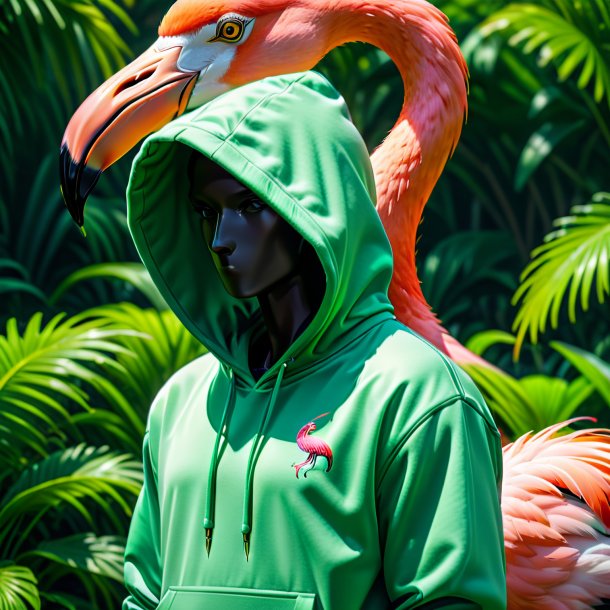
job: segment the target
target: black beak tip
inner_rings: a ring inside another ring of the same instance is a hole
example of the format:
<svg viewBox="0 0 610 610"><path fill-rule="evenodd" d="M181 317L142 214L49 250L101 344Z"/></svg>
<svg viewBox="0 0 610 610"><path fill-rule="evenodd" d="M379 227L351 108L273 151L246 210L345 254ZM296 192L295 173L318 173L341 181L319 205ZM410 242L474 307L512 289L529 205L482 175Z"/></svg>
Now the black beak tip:
<svg viewBox="0 0 610 610"><path fill-rule="evenodd" d="M101 170L94 170L83 163L75 162L70 153L66 144L63 144L60 150L59 163L61 191L65 204L71 216L79 227L83 227L84 223L84 209L87 198L101 175Z"/></svg>

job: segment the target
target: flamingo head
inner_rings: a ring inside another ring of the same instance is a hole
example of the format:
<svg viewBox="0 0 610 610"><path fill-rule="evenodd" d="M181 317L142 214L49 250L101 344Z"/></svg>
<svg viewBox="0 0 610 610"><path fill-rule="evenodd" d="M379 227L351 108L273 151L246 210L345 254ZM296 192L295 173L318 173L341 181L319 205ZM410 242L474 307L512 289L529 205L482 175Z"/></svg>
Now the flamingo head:
<svg viewBox="0 0 610 610"><path fill-rule="evenodd" d="M192 110L225 91L267 76L311 69L333 45L330 33L334 26L330 11L315 5L317 1L269 0L255 1L177 0L165 16L159 28L159 38L150 48L94 91L75 112L66 129L60 152L60 169L62 193L68 210L78 225L83 226L85 202L102 172L124 155L141 140L187 110Z"/></svg>

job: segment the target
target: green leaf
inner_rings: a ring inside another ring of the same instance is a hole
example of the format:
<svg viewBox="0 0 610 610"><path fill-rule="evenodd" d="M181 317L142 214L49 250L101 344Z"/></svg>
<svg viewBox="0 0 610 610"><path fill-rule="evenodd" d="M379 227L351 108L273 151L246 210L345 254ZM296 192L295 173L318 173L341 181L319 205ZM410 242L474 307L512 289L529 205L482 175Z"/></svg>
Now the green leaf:
<svg viewBox="0 0 610 610"><path fill-rule="evenodd" d="M111 372L124 372L123 366L112 357L122 353L126 362L132 355L128 348L115 341L121 335L139 335L137 331L129 329L107 328L110 324L108 320L94 317L86 312L66 320L63 314L57 315L42 327L42 314L36 314L28 322L22 336L18 332L16 319L8 320L5 337L0 335L0 440L10 438L5 444L7 451L4 460L11 454L14 466L20 463L23 455L32 451L45 456L45 437L58 431L58 426L71 426L70 412L65 406L65 402L86 410L90 409L84 387L95 389L108 402L108 406L120 413L138 444L144 427L144 418L134 410L122 394L107 378Z"/></svg>
<svg viewBox="0 0 610 610"><path fill-rule="evenodd" d="M516 339L513 335L507 332L499 330L485 330L487 331L482 331L470 337L465 346L469 350L478 355L481 356L492 346L497 344L514 345Z"/></svg>
<svg viewBox="0 0 610 610"><path fill-rule="evenodd" d="M112 279L118 279L127 282L139 290L156 309L163 310L169 308L144 267L141 263L107 263L88 266L73 273L63 280L50 297L50 303L56 303L63 294L79 282L97 278Z"/></svg>
<svg viewBox="0 0 610 610"><path fill-rule="evenodd" d="M581 376L570 383L563 379L540 375L526 376L519 380L500 370L471 364L464 366L482 392L489 407L510 429L515 437L530 431L538 431L558 422L569 419L591 394L594 390L593 386Z"/></svg>
<svg viewBox="0 0 610 610"><path fill-rule="evenodd" d="M40 610L41 606L36 577L29 568L10 563L5 565L0 564L0 610L30 610L31 607L35 610Z"/></svg>
<svg viewBox="0 0 610 610"><path fill-rule="evenodd" d="M125 303L116 305L108 305L89 311L102 322L105 328L125 331L116 340L134 356L126 354L117 354L116 358L121 368L109 373L115 385L121 388L129 403L144 421L152 400L161 387L174 372L206 351L202 344L186 330L171 310L159 311L152 309L142 309L132 304ZM129 329L138 329L137 333L128 334Z"/></svg>
<svg viewBox="0 0 610 610"><path fill-rule="evenodd" d="M519 158L515 172L515 188L517 192L522 190L532 175L539 166L554 150L563 141L572 133L581 129L585 123L584 119L583 121L575 121L566 125L559 125L551 123L545 123L530 136L523 149Z"/></svg>
<svg viewBox="0 0 610 610"><path fill-rule="evenodd" d="M18 262L12 259L0 258L0 269L9 269L14 271L18 273L23 277L27 279L29 275L26 268Z"/></svg>
<svg viewBox="0 0 610 610"><path fill-rule="evenodd" d="M428 300L446 324L460 311L472 306L474 288L478 283L492 282L512 291L514 283L510 273L497 269L502 262L514 256L514 241L505 233L497 231L463 231L450 236L435 246L428 254L420 267L422 287Z"/></svg>
<svg viewBox="0 0 610 610"><path fill-rule="evenodd" d="M131 514L131 505L125 501L122 491L136 497L140 490L142 478L141 466L128 455L111 452L107 447L95 448L81 445L56 452L25 469L8 489L0 500L0 544L11 537L17 520L26 516L34 524L50 509L61 507L64 511L74 510L93 527L95 511L102 513L119 528L121 523L117 520L117 504L125 515ZM17 548L25 543L29 532L27 528L18 534ZM86 501L93 502L92 507L87 508Z"/></svg>
<svg viewBox="0 0 610 610"><path fill-rule="evenodd" d="M12 86L11 97L23 101L34 99L41 102L41 112L33 112L30 103L1 104L0 111L1 122L20 128L25 124L44 130L56 138L57 134L50 125L48 108L59 101L65 112L72 111L77 101L85 98L85 93L98 84L103 74L107 77L122 67L130 53L118 29L135 31L135 26L118 2L111 0L12 0L3 3L0 13L0 82L10 82ZM43 86L47 73L52 81L60 84L53 89ZM83 57L92 56L94 71L88 69ZM5 137L6 144L11 146L15 138ZM85 36L75 36L76 29L83 32Z"/></svg>
<svg viewBox="0 0 610 610"><path fill-rule="evenodd" d="M44 540L33 550L22 555L20 559L24 559L35 556L42 557L69 567L85 571L107 577L119 582L123 583L123 558L125 547L125 541L124 537L112 535L98 536L93 533L81 533L59 539L51 540Z"/></svg>
<svg viewBox="0 0 610 610"><path fill-rule="evenodd" d="M18 292L25 292L35 297L45 305L47 301L46 295L38 288L27 281L16 278L8 278L0 278L0 294L5 293L11 294Z"/></svg>
<svg viewBox="0 0 610 610"><path fill-rule="evenodd" d="M600 394L610 408L610 365L592 353L580 348L561 342L556 341L550 343L551 347L557 351L577 369L595 388Z"/></svg>
<svg viewBox="0 0 610 610"><path fill-rule="evenodd" d="M494 13L480 28L485 37L493 33L506 31L511 34L508 42L512 45L522 45L525 53L540 52L540 64L545 65L551 62L556 66L560 82L573 76L577 70L582 69L576 85L583 90L592 83L596 102L605 97L610 106L610 65L608 54L610 39L610 18L607 10L603 10L600 4L584 3L562 3L558 5L539 6L531 3L513 3Z"/></svg>
<svg viewBox="0 0 610 610"><path fill-rule="evenodd" d="M521 284L513 296L512 304L520 303L512 328L516 333L515 353L517 355L527 332L532 343L537 343L539 332L544 332L549 321L552 328L557 328L560 310L566 296L569 318L572 323L576 320L576 305L578 301L585 312L588 308L593 289L599 303L603 302L610 292L610 193L597 193L589 205L573 207L571 216L558 219L553 223L558 229L546 236L545 243L532 251L532 260L521 275Z"/></svg>
<svg viewBox="0 0 610 610"><path fill-rule="evenodd" d="M50 607L67 610L89 610L90 606L90 602L85 602L81 599L62 593L50 592L40 592L41 599L52 604Z"/></svg>

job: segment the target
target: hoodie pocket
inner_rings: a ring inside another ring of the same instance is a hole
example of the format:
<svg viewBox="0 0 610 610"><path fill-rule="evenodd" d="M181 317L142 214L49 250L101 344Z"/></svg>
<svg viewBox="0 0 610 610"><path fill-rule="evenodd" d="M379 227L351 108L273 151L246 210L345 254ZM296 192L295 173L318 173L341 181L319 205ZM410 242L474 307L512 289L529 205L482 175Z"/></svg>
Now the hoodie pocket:
<svg viewBox="0 0 610 610"><path fill-rule="evenodd" d="M197 587L177 586L169 588L163 597L157 610L314 610L315 594L291 592L224 587Z"/></svg>

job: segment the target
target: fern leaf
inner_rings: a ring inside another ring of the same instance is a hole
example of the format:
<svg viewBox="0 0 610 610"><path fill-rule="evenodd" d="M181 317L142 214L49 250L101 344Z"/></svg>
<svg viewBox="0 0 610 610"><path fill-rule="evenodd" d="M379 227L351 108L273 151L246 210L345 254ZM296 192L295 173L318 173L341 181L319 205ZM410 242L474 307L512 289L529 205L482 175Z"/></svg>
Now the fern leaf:
<svg viewBox="0 0 610 610"><path fill-rule="evenodd" d="M588 308L592 293L601 304L610 293L610 193L597 193L590 204L571 208L572 215L557 219L554 223L557 229L545 237L545 243L532 251L532 259L521 275L521 283L513 297L513 304L520 303L513 325L517 337L514 354L518 354L526 334L535 344L540 334L546 330L548 323L553 328L557 327L561 308L567 298L567 308L570 321L575 323L577 302L585 312Z"/></svg>

